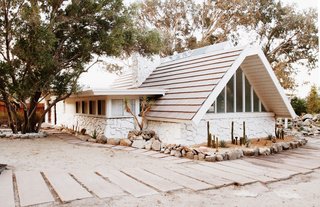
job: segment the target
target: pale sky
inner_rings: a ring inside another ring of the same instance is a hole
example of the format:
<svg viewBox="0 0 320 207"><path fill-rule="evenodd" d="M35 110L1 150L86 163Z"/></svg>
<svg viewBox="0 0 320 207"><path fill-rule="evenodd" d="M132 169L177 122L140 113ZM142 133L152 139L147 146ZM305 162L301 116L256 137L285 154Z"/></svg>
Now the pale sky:
<svg viewBox="0 0 320 207"><path fill-rule="evenodd" d="M96 65L87 73L83 74L80 79L80 83L84 85L90 86L92 88L104 88L109 85L117 77L113 74L107 73L100 66ZM315 69L310 72L304 68L299 67L301 68L296 77L296 81L298 85L296 89L293 93L302 98L306 97L310 89L311 85L315 84L320 88L320 68ZM291 4L293 3L297 5L297 9L306 9L312 7L317 8L319 12L320 5L320 1L316 0L281 0L282 2ZM123 0L127 4L135 0ZM320 20L318 15L318 23ZM291 90L287 92L292 92Z"/></svg>

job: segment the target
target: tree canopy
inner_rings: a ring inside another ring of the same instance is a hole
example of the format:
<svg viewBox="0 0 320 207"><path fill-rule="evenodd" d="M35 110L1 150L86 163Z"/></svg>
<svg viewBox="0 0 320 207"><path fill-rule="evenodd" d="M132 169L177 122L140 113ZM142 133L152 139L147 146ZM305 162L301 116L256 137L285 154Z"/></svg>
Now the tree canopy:
<svg viewBox="0 0 320 207"><path fill-rule="evenodd" d="M112 56L128 55L135 51L143 55L150 55L158 52L161 46L160 37L156 31L136 27L132 19L131 12L123 4L121 0L74 0L70 1L56 0L45 1L23 0L0 0L0 99L6 104L11 128L15 132L20 129L24 132L38 131L46 112L58 102L65 99L78 89L77 81L80 75L88 69L88 63L94 63L98 61L97 57L105 55ZM56 98L45 111L37 121L35 117L36 105L49 94L54 94ZM16 108L23 106L23 122L19 122Z"/></svg>
<svg viewBox="0 0 320 207"><path fill-rule="evenodd" d="M161 51L162 56L172 55L175 51L179 52L229 40L235 45L241 44L241 41L244 39L251 44L259 45L266 55L283 87L291 89L295 87L294 75L297 71L298 65L306 65L310 70L316 68L318 60L318 40L317 11L313 9L302 11L297 10L293 5L283 5L281 1L273 0L260 0L256 1L244 0L235 0L225 1L223 0L198 2L194 0L157 0L153 1L147 0L142 1L144 2L134 5L138 10L140 14L138 21L140 25L145 25L155 28L160 32L165 43L165 47Z"/></svg>
<svg viewBox="0 0 320 207"><path fill-rule="evenodd" d="M309 93L307 97L306 98L306 102L307 112L312 114L316 113L320 113L320 97L318 93L318 91L316 85L312 85Z"/></svg>

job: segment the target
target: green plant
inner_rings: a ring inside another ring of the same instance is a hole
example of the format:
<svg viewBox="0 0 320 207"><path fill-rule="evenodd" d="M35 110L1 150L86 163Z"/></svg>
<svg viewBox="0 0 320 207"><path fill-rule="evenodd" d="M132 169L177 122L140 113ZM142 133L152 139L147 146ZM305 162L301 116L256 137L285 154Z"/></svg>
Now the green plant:
<svg viewBox="0 0 320 207"><path fill-rule="evenodd" d="M223 148L227 148L227 144L226 141L222 140L220 140L219 145L219 147Z"/></svg>
<svg viewBox="0 0 320 207"><path fill-rule="evenodd" d="M94 130L91 137L94 139L97 139L98 135L98 133L96 129L94 129Z"/></svg>

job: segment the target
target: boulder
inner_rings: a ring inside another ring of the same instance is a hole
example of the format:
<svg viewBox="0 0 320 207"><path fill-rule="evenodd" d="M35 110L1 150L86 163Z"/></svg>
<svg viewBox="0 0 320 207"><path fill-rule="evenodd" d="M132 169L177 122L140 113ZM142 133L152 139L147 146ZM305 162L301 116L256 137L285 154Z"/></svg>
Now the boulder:
<svg viewBox="0 0 320 207"><path fill-rule="evenodd" d="M126 138L122 139L120 139L120 145L123 146L131 146L132 142L130 139Z"/></svg>
<svg viewBox="0 0 320 207"><path fill-rule="evenodd" d="M289 144L285 142L281 143L283 150L289 150L290 148L290 144Z"/></svg>
<svg viewBox="0 0 320 207"><path fill-rule="evenodd" d="M170 154L171 150L167 148L167 149L164 150L164 154Z"/></svg>
<svg viewBox="0 0 320 207"><path fill-rule="evenodd" d="M6 134L0 134L0 138L5 138L6 136Z"/></svg>
<svg viewBox="0 0 320 207"><path fill-rule="evenodd" d="M198 159L201 160L205 160L206 155L202 153L199 153L198 155Z"/></svg>
<svg viewBox="0 0 320 207"><path fill-rule="evenodd" d="M91 138L89 138L88 141L94 143L98 142L97 141L97 139Z"/></svg>
<svg viewBox="0 0 320 207"><path fill-rule="evenodd" d="M244 156L254 156L255 154L255 149L251 148L244 148L242 149Z"/></svg>
<svg viewBox="0 0 320 207"><path fill-rule="evenodd" d="M153 149L151 150L160 151L161 147L161 142L158 140L154 140L151 147Z"/></svg>
<svg viewBox="0 0 320 207"><path fill-rule="evenodd" d="M302 116L302 120L305 121L307 119L313 119L313 116L310 114L304 114L306 115Z"/></svg>
<svg viewBox="0 0 320 207"><path fill-rule="evenodd" d="M152 142L154 142L150 139L151 140L146 141L145 148L147 150L151 150Z"/></svg>
<svg viewBox="0 0 320 207"><path fill-rule="evenodd" d="M176 150L174 156L177 157L181 157L182 156L181 152Z"/></svg>
<svg viewBox="0 0 320 207"><path fill-rule="evenodd" d="M312 122L311 119L305 119L307 120L303 121L302 125L305 126L311 126Z"/></svg>
<svg viewBox="0 0 320 207"><path fill-rule="evenodd" d="M116 138L111 138L107 139L107 144L114 145L119 145L120 143L120 139Z"/></svg>
<svg viewBox="0 0 320 207"><path fill-rule="evenodd" d="M221 154L217 154L216 156L216 160L219 161L223 161L224 159L224 158Z"/></svg>
<svg viewBox="0 0 320 207"><path fill-rule="evenodd" d="M212 162L216 161L216 155L210 155L205 157L205 161Z"/></svg>
<svg viewBox="0 0 320 207"><path fill-rule="evenodd" d="M192 151L186 153L186 158L193 159L194 159L194 155Z"/></svg>
<svg viewBox="0 0 320 207"><path fill-rule="evenodd" d="M270 155L271 153L270 148L266 147L260 147L259 150L259 155Z"/></svg>
<svg viewBox="0 0 320 207"><path fill-rule="evenodd" d="M194 160L199 160L199 156L198 155L194 155Z"/></svg>
<svg viewBox="0 0 320 207"><path fill-rule="evenodd" d="M237 159L238 155L238 152L235 150L231 150L225 153L228 160L233 160Z"/></svg>
<svg viewBox="0 0 320 207"><path fill-rule="evenodd" d="M171 150L170 155L173 156L175 155L176 151L177 150Z"/></svg>
<svg viewBox="0 0 320 207"><path fill-rule="evenodd" d="M146 141L144 140L134 140L131 146L135 148L142 149L144 149L146 144Z"/></svg>

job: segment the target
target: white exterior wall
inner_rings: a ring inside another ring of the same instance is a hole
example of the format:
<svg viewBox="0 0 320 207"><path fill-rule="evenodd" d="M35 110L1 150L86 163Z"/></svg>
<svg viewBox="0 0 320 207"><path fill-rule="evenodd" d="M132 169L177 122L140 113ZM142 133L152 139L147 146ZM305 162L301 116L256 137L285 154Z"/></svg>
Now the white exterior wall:
<svg viewBox="0 0 320 207"><path fill-rule="evenodd" d="M76 99L67 99L56 104L57 122L57 126L62 126L71 129L76 129L80 131L82 128L86 129L86 134L92 135L95 129L99 134L104 134L108 138L125 138L130 130L134 129L135 125L133 117L110 117L111 111L111 99L106 97L107 98L100 98L97 97L93 98L89 98L79 99L79 101L84 100L97 100L106 99L106 111L107 115L103 116L86 114L77 114L75 105ZM135 111L138 111L139 107L139 101L137 98L136 103L136 107ZM54 111L52 107L51 120L53 125L54 115ZM46 122L48 122L48 113L46 117ZM117 98L116 96L112 98Z"/></svg>
<svg viewBox="0 0 320 207"><path fill-rule="evenodd" d="M148 121L148 129L156 131L159 135L160 139L166 143L172 143L188 145L203 143L207 142L207 121L211 122L210 123L210 132L221 140L229 141L231 138L231 122L234 121L234 136L242 137L243 133L243 121L245 121L246 129L246 134L250 140L250 138L259 138L266 137L270 134L274 135L275 122L274 113L245 113L223 114L213 114L207 113L197 126L191 122L180 123L176 123L160 121Z"/></svg>

